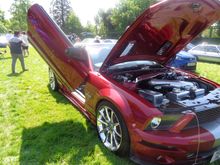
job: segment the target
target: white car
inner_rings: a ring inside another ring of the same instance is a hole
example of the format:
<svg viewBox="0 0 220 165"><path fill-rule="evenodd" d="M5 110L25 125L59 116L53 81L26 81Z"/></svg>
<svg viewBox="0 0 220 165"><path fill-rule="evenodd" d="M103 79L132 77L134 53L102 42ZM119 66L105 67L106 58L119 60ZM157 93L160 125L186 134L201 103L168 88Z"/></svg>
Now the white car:
<svg viewBox="0 0 220 165"><path fill-rule="evenodd" d="M190 50L188 52L196 56L198 60L203 61L213 62L217 62L220 63L220 46L218 45L198 45L196 46Z"/></svg>
<svg viewBox="0 0 220 165"><path fill-rule="evenodd" d="M5 35L0 35L0 48L6 48L8 44L8 42Z"/></svg>
<svg viewBox="0 0 220 165"><path fill-rule="evenodd" d="M0 33L0 55L5 54L7 51L6 50L8 43L8 42L5 35L1 35Z"/></svg>
<svg viewBox="0 0 220 165"><path fill-rule="evenodd" d="M83 39L81 43L91 44L94 43L115 43L119 40L113 39L102 39L99 37L95 38L85 38L84 41Z"/></svg>

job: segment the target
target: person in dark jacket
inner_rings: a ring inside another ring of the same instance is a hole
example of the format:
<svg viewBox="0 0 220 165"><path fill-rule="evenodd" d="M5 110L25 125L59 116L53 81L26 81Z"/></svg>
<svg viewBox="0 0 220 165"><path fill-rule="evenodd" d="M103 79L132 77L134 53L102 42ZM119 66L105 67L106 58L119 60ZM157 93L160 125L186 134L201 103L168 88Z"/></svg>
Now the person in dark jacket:
<svg viewBox="0 0 220 165"><path fill-rule="evenodd" d="M15 69L17 59L21 60L20 61L23 72L28 70L25 67L24 58L22 52L22 45L24 45L23 41L19 38L20 32L16 31L15 33L14 31L14 37L12 37L9 41L9 46L12 58L12 74L16 74Z"/></svg>

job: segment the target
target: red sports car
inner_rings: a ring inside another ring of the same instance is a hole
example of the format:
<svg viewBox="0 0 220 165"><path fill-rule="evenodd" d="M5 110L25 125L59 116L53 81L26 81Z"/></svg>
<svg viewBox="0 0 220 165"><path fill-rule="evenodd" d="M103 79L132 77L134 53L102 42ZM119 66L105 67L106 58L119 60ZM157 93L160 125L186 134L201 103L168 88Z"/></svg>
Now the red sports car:
<svg viewBox="0 0 220 165"><path fill-rule="evenodd" d="M73 46L64 33L39 5L33 5L28 12L28 32L31 42L49 66L50 87L54 90L58 90L64 95L96 126L99 137L106 148L119 155L129 155L131 159L139 163L150 162L161 164L197 164L205 162L214 162L220 158L220 85L201 77L179 70L175 70L166 66L171 59L195 37L201 32L220 18L220 1L216 0L165 0L152 6L140 15L137 19L125 32L116 44L107 44L103 43L78 45Z"/></svg>

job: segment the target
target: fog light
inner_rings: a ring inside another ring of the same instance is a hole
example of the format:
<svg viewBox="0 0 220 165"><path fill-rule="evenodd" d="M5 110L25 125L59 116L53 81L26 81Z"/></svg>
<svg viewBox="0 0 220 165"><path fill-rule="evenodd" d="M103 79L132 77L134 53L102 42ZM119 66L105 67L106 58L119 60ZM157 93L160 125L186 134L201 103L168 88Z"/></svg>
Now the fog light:
<svg viewBox="0 0 220 165"><path fill-rule="evenodd" d="M150 124L152 129L154 129L158 128L161 122L161 118L159 117L154 117L151 121L151 123Z"/></svg>

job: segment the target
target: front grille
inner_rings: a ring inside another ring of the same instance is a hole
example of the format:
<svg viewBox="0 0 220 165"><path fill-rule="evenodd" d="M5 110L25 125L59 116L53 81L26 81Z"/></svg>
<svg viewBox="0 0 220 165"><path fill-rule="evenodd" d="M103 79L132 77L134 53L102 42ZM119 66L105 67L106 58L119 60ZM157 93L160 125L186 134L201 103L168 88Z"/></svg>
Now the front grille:
<svg viewBox="0 0 220 165"><path fill-rule="evenodd" d="M206 123L207 122L211 122L218 119L219 117L220 119L220 108L218 107L219 108L215 108L213 109L207 110L200 112L197 113L197 114L200 124Z"/></svg>
<svg viewBox="0 0 220 165"><path fill-rule="evenodd" d="M200 125L205 123L212 122L220 118L220 107L216 107L218 108L215 108L199 112L196 113ZM194 118L187 126L187 128L191 127L199 125L198 124L196 118Z"/></svg>
<svg viewBox="0 0 220 165"><path fill-rule="evenodd" d="M194 66L183 66L179 69L188 70L196 70L196 65Z"/></svg>

